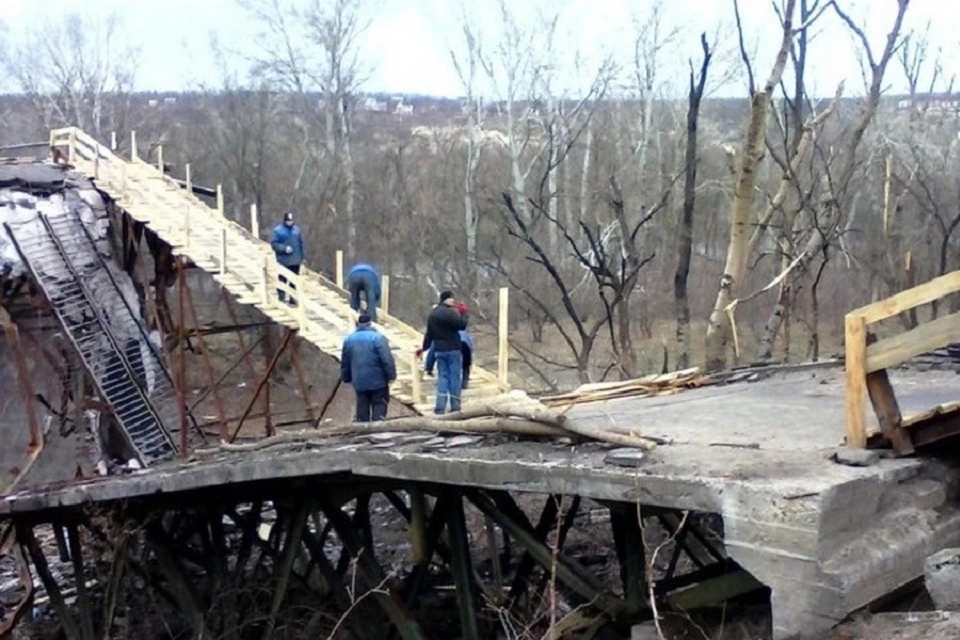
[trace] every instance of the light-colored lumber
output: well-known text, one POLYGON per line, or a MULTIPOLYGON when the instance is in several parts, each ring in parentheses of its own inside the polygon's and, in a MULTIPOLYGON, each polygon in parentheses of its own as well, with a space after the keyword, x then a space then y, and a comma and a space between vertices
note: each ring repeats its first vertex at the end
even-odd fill
POLYGON ((390 284, 390 275, 383 275, 381 278, 381 299, 380 310, 382 310, 383 314, 389 314, 390 284))
POLYGON ((868 346, 866 354, 866 369, 868 373, 896 366, 911 358, 960 340, 960 311, 922 324, 914 328, 878 341, 868 346))
POLYGON ((960 269, 933 279, 925 283, 901 292, 890 297, 859 308, 851 312, 851 315, 862 316, 867 323, 871 324, 898 314, 923 304, 932 302, 952 293, 960 291, 960 269))
POLYGON ((850 313, 845 319, 845 347, 846 357, 845 362, 846 384, 846 446, 861 448, 865 447, 867 442, 865 397, 867 392, 866 385, 866 322, 864 316, 850 313))
POLYGON ((499 291, 498 318, 498 380, 505 389, 509 384, 509 288, 503 286, 499 291))
MULTIPOLYGON (((51 131, 51 146, 72 148, 79 172, 91 175, 95 170, 99 175, 98 186, 111 194, 130 216, 147 225, 190 262, 208 273, 241 303, 255 306, 275 322, 297 330, 303 338, 331 357, 339 358, 343 339, 353 330, 355 319, 344 290, 343 251, 337 251, 335 279, 331 280, 307 268, 302 268, 299 278, 278 264, 268 243, 260 239, 256 205, 252 206, 250 230, 224 216, 223 189, 218 185, 216 203, 213 207, 193 194, 193 179, 189 163, 185 166, 187 190, 161 171, 162 150, 158 149, 157 165, 140 160, 135 132, 131 132, 131 160, 127 161, 80 130, 70 127, 51 131), (276 289, 284 290, 298 300, 297 308, 292 308, 278 301, 276 289), (280 274, 288 279, 288 283, 279 282, 280 274)), ((421 340, 420 331, 389 315, 389 279, 387 275, 383 286, 381 324, 376 327, 388 340, 399 367, 399 379, 390 390, 394 399, 416 408, 429 407, 434 380, 421 378, 421 364, 412 357, 421 340)), ((475 366, 466 399, 488 397, 502 392, 498 374, 475 366)))

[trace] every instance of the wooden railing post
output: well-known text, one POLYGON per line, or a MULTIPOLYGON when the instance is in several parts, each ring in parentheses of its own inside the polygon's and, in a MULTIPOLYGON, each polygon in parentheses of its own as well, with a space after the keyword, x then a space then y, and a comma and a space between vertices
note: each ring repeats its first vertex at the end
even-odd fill
POLYGON ((381 310, 385 315, 389 315, 390 285, 390 276, 384 274, 381 278, 381 310))
POLYGON ((131 161, 136 161, 138 158, 137 137, 135 129, 134 131, 131 131, 131 148, 130 153, 131 161))
POLYGON ((68 161, 71 165, 76 166, 76 129, 71 128, 68 140, 68 161))
POLYGON ((295 279, 296 283, 296 287, 297 317, 299 329, 302 334, 306 329, 308 318, 307 319, 306 297, 304 285, 306 278, 304 274, 298 274, 295 279))
POLYGON ((185 165, 185 180, 187 193, 188 197, 193 197, 193 188, 191 168, 190 162, 185 165))
POLYGON ((846 410, 846 444, 851 447, 864 448, 867 442, 866 425, 866 408, 865 404, 866 390, 866 320, 862 315, 848 314, 845 319, 845 336, 846 410))
POLYGON ((342 250, 337 250, 336 253, 335 280, 336 286, 342 290, 344 283, 344 256, 342 250))
POLYGON ((185 237, 184 244, 185 248, 189 249, 190 245, 191 229, 191 206, 187 204, 184 221, 184 231, 185 237))
POLYGON ((162 177, 165 174, 164 169, 164 165, 163 146, 158 144, 157 151, 157 168, 162 177))
POLYGON ((269 264, 270 260, 269 256, 264 256, 263 264, 261 268, 261 293, 262 303, 265 305, 269 304, 268 275, 269 264))
POLYGON ((224 204, 224 198, 222 184, 218 184, 216 191, 216 201, 217 211, 220 216, 224 217, 225 213, 224 204))
POLYGON ((506 286, 499 289, 498 322, 498 379, 502 386, 508 386, 509 380, 509 294, 509 290, 506 286))
POLYGON ((227 232, 225 227, 221 227, 220 234, 220 274, 223 275, 227 273, 227 232))
POLYGON ((420 404, 424 401, 422 389, 422 384, 420 362, 420 358, 415 354, 411 354, 412 376, 412 395, 414 404, 420 404))
POLYGON ((260 232, 258 214, 257 206, 255 203, 251 205, 250 209, 251 223, 251 234, 256 238, 260 239, 260 232))
POLYGON ((110 144, 110 148, 112 152, 116 152, 118 144, 117 141, 117 136, 116 131, 111 131, 110 144))

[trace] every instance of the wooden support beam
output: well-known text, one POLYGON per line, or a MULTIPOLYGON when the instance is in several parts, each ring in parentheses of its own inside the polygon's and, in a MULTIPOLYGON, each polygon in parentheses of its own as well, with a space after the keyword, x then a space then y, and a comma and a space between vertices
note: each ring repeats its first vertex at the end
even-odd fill
POLYGON ((260 239, 260 229, 259 222, 257 205, 255 203, 250 205, 251 230, 251 234, 256 238, 260 239))
POLYGON ((866 393, 866 320, 862 315, 848 314, 845 320, 845 349, 846 397, 845 401, 846 411, 846 446, 861 448, 865 447, 867 442, 865 397, 866 393))
POLYGON ((157 149, 157 169, 161 176, 161 177, 165 174, 164 167, 164 163, 163 146, 158 144, 157 149))
POLYGON ((186 189, 188 196, 193 197, 193 184, 192 179, 191 164, 188 162, 185 166, 185 179, 186 189))
POLYGON ((390 290, 390 275, 383 275, 381 278, 381 294, 380 307, 384 315, 389 315, 390 290))
POLYGON ((116 153, 118 145, 117 136, 116 131, 111 131, 110 136, 110 150, 116 153))
MULTIPOLYGON (((869 397, 884 437, 889 440, 898 455, 908 455, 914 453, 914 448, 909 434, 903 427, 903 418, 886 369, 867 373, 866 384, 869 397)), ((871 344, 876 342, 875 334, 867 334, 868 352, 871 344)))
POLYGON ((507 387, 509 382, 509 290, 506 286, 499 289, 498 322, 498 380, 503 387, 507 387))
POLYGON ((335 256, 335 283, 338 288, 343 289, 344 285, 344 255, 342 250, 337 250, 335 256))
POLYGON ((131 145, 130 156, 132 161, 137 161, 138 157, 137 137, 135 129, 134 131, 131 131, 131 145))

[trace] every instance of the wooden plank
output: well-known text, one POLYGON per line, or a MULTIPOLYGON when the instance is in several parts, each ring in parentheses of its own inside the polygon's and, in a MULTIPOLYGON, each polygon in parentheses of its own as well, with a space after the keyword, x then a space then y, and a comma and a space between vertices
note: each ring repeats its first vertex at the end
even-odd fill
POLYGON ((866 379, 866 384, 869 397, 884 437, 889 440, 898 455, 909 455, 915 452, 909 433, 903 427, 902 415, 886 370, 881 370, 867 374, 866 379))
POLYGON ((498 322, 498 379, 500 383, 504 388, 508 388, 509 384, 509 290, 506 286, 499 289, 498 322))
POLYGON ((867 442, 865 397, 866 391, 866 373, 865 369, 866 353, 866 322, 863 316, 848 314, 845 321, 845 342, 846 358, 845 362, 846 378, 846 442, 848 446, 861 448, 865 447, 867 442))
POLYGON ((387 315, 389 312, 390 290, 390 275, 383 275, 381 278, 381 300, 380 309, 383 315, 387 315))
POLYGON ((949 294, 960 290, 960 269, 933 279, 925 283, 901 292, 883 300, 864 306, 851 312, 852 315, 862 316, 867 323, 873 323, 891 317, 915 307, 941 298, 949 294))
POLYGON ((866 371, 871 372, 889 368, 902 363, 910 358, 960 340, 960 312, 956 312, 919 325, 915 328, 879 341, 867 347, 866 360, 866 371))
POLYGON ((342 250, 337 250, 335 258, 336 261, 335 266, 335 276, 336 278, 335 283, 338 288, 343 289, 344 281, 344 255, 342 250))

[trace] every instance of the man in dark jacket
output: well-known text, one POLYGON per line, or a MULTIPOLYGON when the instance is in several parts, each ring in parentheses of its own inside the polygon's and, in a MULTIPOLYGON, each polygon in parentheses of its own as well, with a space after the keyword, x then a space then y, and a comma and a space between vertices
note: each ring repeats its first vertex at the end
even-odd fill
MULTIPOLYGON (((271 237, 271 246, 276 256, 278 263, 291 271, 295 274, 299 274, 300 268, 305 258, 304 244, 302 230, 295 222, 293 213, 288 212, 284 214, 283 222, 274 228, 271 237)), ((278 297, 281 302, 285 302, 287 292, 278 288, 278 297)), ((281 282, 288 283, 287 279, 282 274, 279 278, 281 282)), ((290 304, 295 304, 295 300, 291 297, 290 304)), ((292 288, 294 283, 289 283, 292 288)))
MULTIPOLYGON (((472 337, 465 329, 459 332, 461 340, 462 376, 462 382, 461 387, 464 391, 468 388, 474 345, 472 337)), ((436 354, 433 346, 427 352, 425 364, 425 371, 427 375, 433 376, 436 362, 436 354)))
POLYGON ((386 338, 372 327, 370 317, 365 314, 359 317, 356 330, 346 338, 343 345, 341 361, 341 382, 353 385, 356 395, 356 422, 378 421, 385 419, 389 401, 389 384, 396 380, 396 366, 386 338))
POLYGON ((381 282, 380 275, 372 265, 364 263, 358 263, 351 268, 347 277, 347 285, 350 295, 350 306, 355 312, 360 312, 361 291, 366 303, 365 313, 370 316, 372 322, 377 322, 377 310, 381 297, 381 282))
POLYGON ((467 329, 468 321, 465 304, 459 309, 451 291, 445 291, 440 294, 440 302, 428 316, 427 327, 422 346, 417 352, 418 357, 425 351, 433 348, 437 370, 437 388, 435 414, 444 414, 449 400, 450 412, 458 412, 461 406, 462 384, 462 360, 460 331, 467 329))

